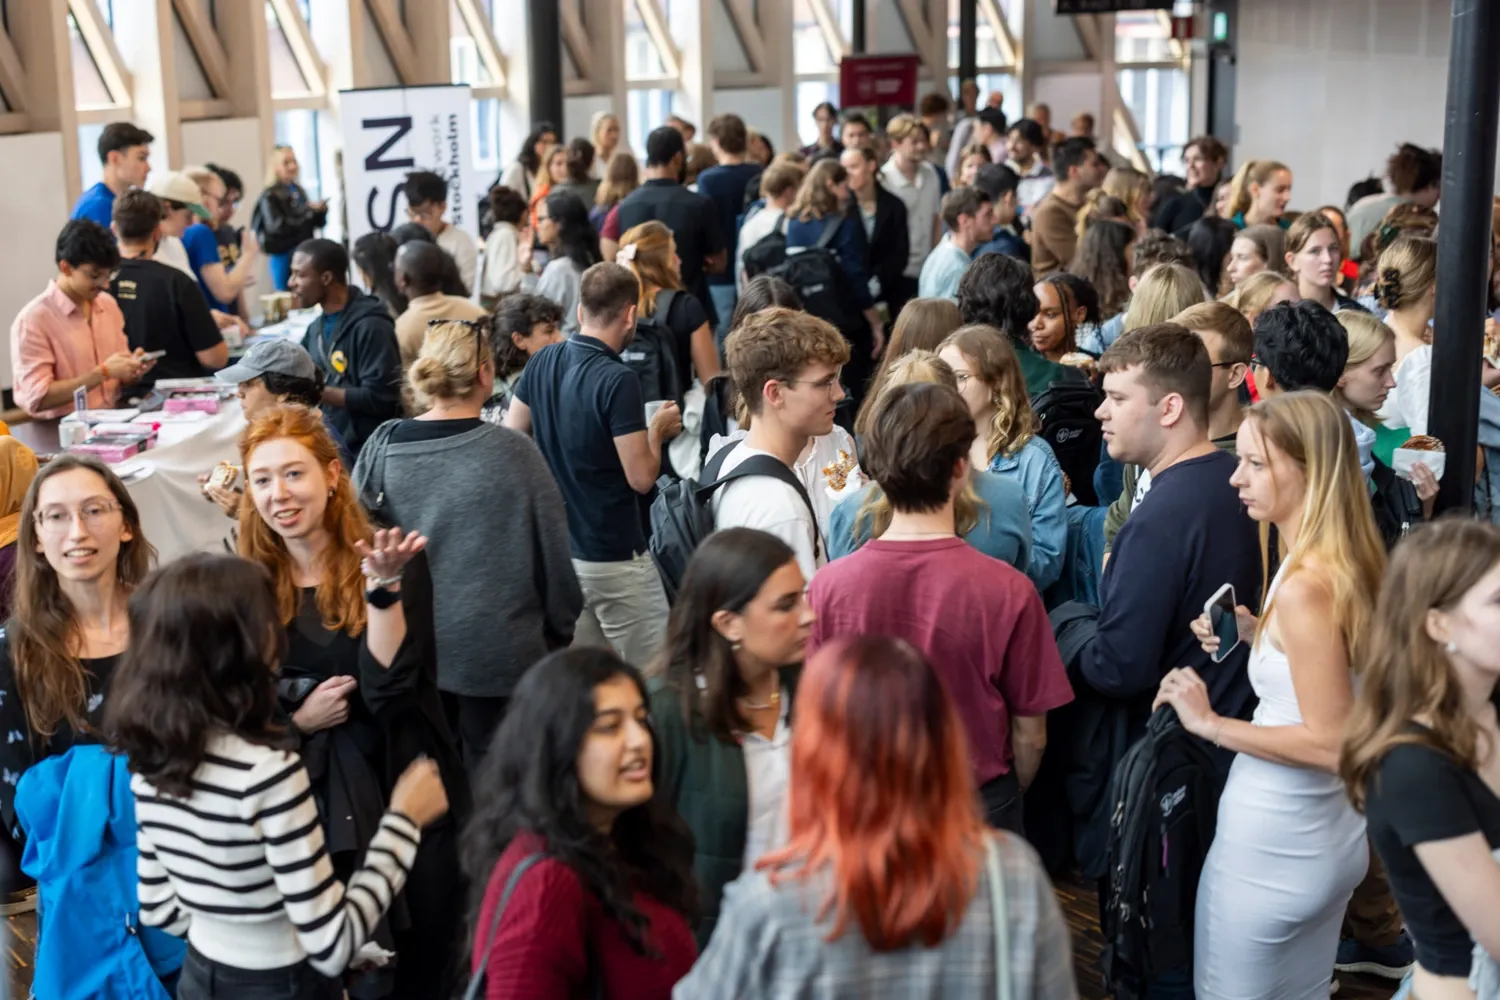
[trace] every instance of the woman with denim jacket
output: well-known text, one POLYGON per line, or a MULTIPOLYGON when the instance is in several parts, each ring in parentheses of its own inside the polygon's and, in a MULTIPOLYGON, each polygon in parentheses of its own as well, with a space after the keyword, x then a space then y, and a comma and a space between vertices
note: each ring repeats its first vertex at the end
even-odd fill
POLYGON ((975 466, 1020 483, 1025 494, 1032 527, 1032 544, 1027 574, 1043 592, 1061 576, 1067 543, 1067 483, 1051 447, 1036 434, 1036 422, 1015 348, 1005 334, 991 326, 970 325, 953 332, 943 343, 938 354, 955 372, 960 392, 983 433, 976 439, 972 459, 975 466))

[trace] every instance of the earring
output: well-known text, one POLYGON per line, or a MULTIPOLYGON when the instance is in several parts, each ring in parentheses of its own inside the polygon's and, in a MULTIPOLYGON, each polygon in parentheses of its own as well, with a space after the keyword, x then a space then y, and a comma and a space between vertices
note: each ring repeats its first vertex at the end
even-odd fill
POLYGON ((742 646, 742 642, 738 640, 735 640, 730 642, 731 650, 736 652, 740 650, 742 646))
POLYGON ((331 498, 335 495, 335 488, 329 488, 328 493, 328 497, 331 498))
POLYGON ((1455 641, 1450 640, 1445 647, 1445 652, 1451 655, 1458 653, 1458 648, 1455 641))

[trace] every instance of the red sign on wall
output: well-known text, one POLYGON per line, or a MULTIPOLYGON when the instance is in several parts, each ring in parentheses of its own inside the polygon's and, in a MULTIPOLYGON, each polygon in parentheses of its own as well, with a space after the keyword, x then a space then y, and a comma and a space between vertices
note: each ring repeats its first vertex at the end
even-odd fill
POLYGON ((840 105, 847 106, 904 105, 914 106, 917 99, 917 80, 920 58, 914 55, 845 56, 840 63, 840 105))

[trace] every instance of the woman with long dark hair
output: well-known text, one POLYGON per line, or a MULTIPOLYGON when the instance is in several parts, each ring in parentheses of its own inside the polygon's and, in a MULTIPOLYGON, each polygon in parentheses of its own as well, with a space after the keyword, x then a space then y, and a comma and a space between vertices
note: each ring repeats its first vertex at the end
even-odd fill
POLYGON ((696 954, 689 924, 696 910, 697 885, 692 872, 693 839, 656 779, 658 751, 648 716, 648 696, 640 673, 605 648, 587 647, 555 652, 536 664, 521 681, 477 779, 478 805, 463 834, 463 869, 468 878, 472 973, 485 978, 485 998, 588 996, 589 984, 606 984, 614 1000, 666 1000, 696 954))
POLYGON ((289 736, 277 709, 276 674, 286 648, 269 574, 259 565, 232 556, 192 554, 151 575, 129 601, 132 648, 112 684, 105 728, 130 765, 138 826, 141 922, 187 937, 190 948, 175 995, 183 1000, 253 996, 267 1000, 334 1000, 344 995, 339 979, 397 896, 412 867, 423 827, 446 812, 447 801, 436 766, 429 760, 414 761, 400 778, 361 862, 342 883, 335 873, 301 756, 288 749, 289 736))
POLYGON ((558 143, 558 129, 553 123, 543 121, 535 123, 523 142, 516 159, 500 175, 496 183, 518 192, 529 202, 541 180, 543 154, 558 143))
POLYGON ((648 684, 653 725, 659 741, 661 787, 693 830, 702 915, 695 937, 705 945, 713 933, 723 888, 768 850, 781 846, 784 837, 783 806, 788 773, 791 709, 813 617, 805 595, 806 582, 792 549, 773 535, 747 528, 732 528, 712 534, 693 555, 671 615, 664 650, 648 684))
MULTIPOLYGON (((316 411, 285 405, 261 414, 246 430, 239 444, 248 487, 239 514, 239 552, 269 570, 288 649, 278 674, 278 695, 301 739, 301 750, 325 826, 335 872, 345 878, 369 843, 395 782, 405 766, 422 755, 437 760, 455 813, 462 814, 468 797, 464 769, 437 692, 431 580, 420 534, 375 529, 356 496, 349 477, 316 411)), ((393 910, 385 946, 397 950, 396 990, 419 993, 452 978, 459 919, 451 903, 459 882, 454 822, 443 822, 425 835, 409 886, 393 910)))
POLYGON ((980 813, 963 726, 939 678, 916 649, 901 640, 870 636, 838 640, 810 659, 801 682, 788 800, 789 842, 761 859, 728 888, 718 930, 697 965, 675 992, 676 999, 797 996, 818 1000, 884 996, 1076 998, 1067 925, 1037 855, 1023 839, 987 829, 980 813))
POLYGON ((2 849, 13 851, 11 870, 19 871, 21 833, 15 811, 16 786, 23 773, 42 759, 63 754, 76 745, 100 742, 101 707, 130 638, 126 612, 128 597, 149 572, 156 553, 142 533, 139 512, 127 489, 110 468, 92 457, 65 454, 50 461, 33 479, 22 504, 17 533, 13 615, 0 638, 0 728, 11 736, 0 743, 0 766, 8 779, 0 782, 0 820, 4 824, 2 849))
POLYGON ((398 248, 396 242, 390 234, 385 232, 369 232, 355 240, 351 259, 359 271, 362 282, 385 304, 393 319, 406 311, 408 303, 407 297, 398 290, 395 283, 394 260, 398 248))
POLYGON ((1066 272, 1054 272, 1037 283, 1034 288, 1038 303, 1038 312, 1030 327, 1032 348, 1050 361, 1060 362, 1062 358, 1079 351, 1078 342, 1097 328, 1101 317, 1098 294, 1090 282, 1080 276, 1066 272))
POLYGON ((1372 635, 1356 667, 1362 681, 1343 747, 1339 771, 1352 801, 1366 816, 1370 837, 1389 875, 1392 889, 1416 944, 1417 962, 1411 977, 1411 994, 1426 1000, 1473 1000, 1469 974, 1478 964, 1472 951, 1476 942, 1492 958, 1500 955, 1500 859, 1500 726, 1496 719, 1500 704, 1500 619, 1495 612, 1500 585, 1500 529, 1475 519, 1447 519, 1419 528, 1395 549, 1372 619, 1372 635))
POLYGON ((563 309, 563 329, 567 336, 574 336, 581 326, 578 311, 581 278, 584 271, 602 260, 598 236, 589 221, 587 208, 579 198, 569 192, 556 192, 547 196, 539 206, 536 221, 537 238, 546 245, 551 256, 537 283, 535 292, 556 302, 563 309))
POLYGON ((1226 260, 1240 233, 1229 220, 1210 217, 1197 220, 1187 229, 1186 242, 1192 251, 1197 271, 1209 295, 1216 298, 1227 289, 1226 260))

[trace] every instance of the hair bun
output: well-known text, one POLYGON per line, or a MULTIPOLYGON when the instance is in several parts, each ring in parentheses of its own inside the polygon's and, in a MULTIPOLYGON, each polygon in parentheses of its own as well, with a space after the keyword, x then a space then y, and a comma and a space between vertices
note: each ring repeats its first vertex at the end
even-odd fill
POLYGON ((1401 281, 1401 273, 1398 268, 1389 267, 1382 269, 1374 289, 1377 304, 1387 309, 1394 309, 1399 307, 1402 298, 1401 281))

